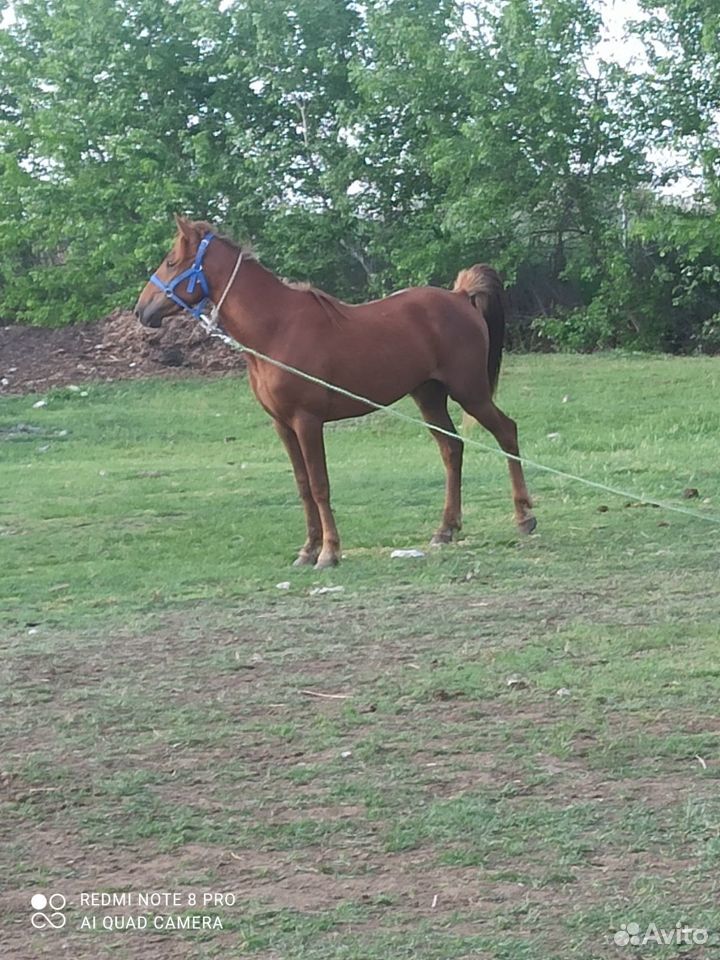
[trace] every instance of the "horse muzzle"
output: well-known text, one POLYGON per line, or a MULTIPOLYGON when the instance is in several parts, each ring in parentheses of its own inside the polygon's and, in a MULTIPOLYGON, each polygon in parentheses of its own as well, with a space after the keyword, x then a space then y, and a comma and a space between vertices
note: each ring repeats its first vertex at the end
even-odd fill
POLYGON ((160 328, 164 317, 168 312, 168 303, 164 300, 156 300, 142 304, 139 300, 133 309, 133 313, 142 325, 149 328, 160 328))

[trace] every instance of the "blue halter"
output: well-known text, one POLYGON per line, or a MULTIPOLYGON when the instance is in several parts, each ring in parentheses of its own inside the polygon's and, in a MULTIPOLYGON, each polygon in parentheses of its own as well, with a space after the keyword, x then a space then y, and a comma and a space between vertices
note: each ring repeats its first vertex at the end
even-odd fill
POLYGON ((162 290, 165 295, 185 310, 191 313, 196 319, 200 318, 206 301, 209 297, 209 289, 202 265, 205 254, 210 243, 214 238, 215 234, 207 233, 202 239, 197 249, 193 265, 166 283, 159 278, 155 272, 149 280, 162 290), (187 303, 175 292, 178 286, 187 280, 187 295, 192 295, 198 282, 204 295, 203 299, 194 306, 187 303))

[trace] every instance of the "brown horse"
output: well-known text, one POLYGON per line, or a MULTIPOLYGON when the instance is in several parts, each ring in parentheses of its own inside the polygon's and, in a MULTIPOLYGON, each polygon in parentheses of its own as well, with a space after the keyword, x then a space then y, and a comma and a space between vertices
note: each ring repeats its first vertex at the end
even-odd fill
MULTIPOLYGON (((134 313, 145 326, 157 327, 165 317, 185 307, 197 314, 205 297, 222 306, 218 315, 225 330, 242 344, 321 379, 385 406, 410 393, 427 423, 456 432, 446 406, 449 396, 493 434, 503 451, 515 457, 519 456, 516 426, 492 401, 500 369, 504 329, 504 293, 498 274, 489 266, 477 265, 459 273, 453 291, 431 287, 410 288, 378 301, 351 306, 311 287, 286 284, 261 265, 252 254, 214 232, 210 224, 177 218, 178 232, 172 249, 139 297, 134 313)), ((340 558, 340 542, 331 506, 323 434, 325 422, 366 415, 373 408, 248 355, 248 372, 253 393, 271 417, 289 455, 306 515, 307 538, 295 562, 322 568, 336 564, 340 558)), ((461 526, 461 489, 462 441, 433 431, 446 468, 446 494, 442 521, 431 542, 448 543, 461 526)), ((508 458, 516 521, 522 533, 531 533, 536 524, 520 461, 508 458)))

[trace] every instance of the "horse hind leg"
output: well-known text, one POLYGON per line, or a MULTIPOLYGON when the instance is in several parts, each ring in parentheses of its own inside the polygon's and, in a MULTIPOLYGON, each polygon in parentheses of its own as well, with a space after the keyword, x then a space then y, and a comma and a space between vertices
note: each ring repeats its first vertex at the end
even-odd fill
MULTIPOLYGON (((439 447, 446 471, 446 479, 445 502, 441 523, 430 543, 437 545, 451 542, 456 531, 461 530, 461 481, 463 450, 463 442, 431 429, 432 434, 439 447)), ((419 408, 424 420, 430 425, 437 426, 449 432, 456 433, 455 427, 447 409, 447 390, 440 382, 431 380, 424 383, 411 394, 419 408)))
POLYGON ((515 519, 520 532, 530 535, 538 523, 531 512, 533 504, 526 485, 522 465, 519 459, 519 449, 516 423, 499 409, 490 398, 479 402, 464 402, 458 398, 463 408, 494 436, 502 450, 509 455, 508 462, 514 506, 515 519))

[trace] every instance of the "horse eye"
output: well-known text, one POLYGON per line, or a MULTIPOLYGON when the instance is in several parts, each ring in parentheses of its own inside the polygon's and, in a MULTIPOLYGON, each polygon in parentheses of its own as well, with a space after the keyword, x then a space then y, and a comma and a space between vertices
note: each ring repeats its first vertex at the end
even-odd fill
POLYGON ((177 263, 178 262, 170 257, 169 257, 167 258, 166 259, 166 265, 170 268, 174 267, 177 263))

